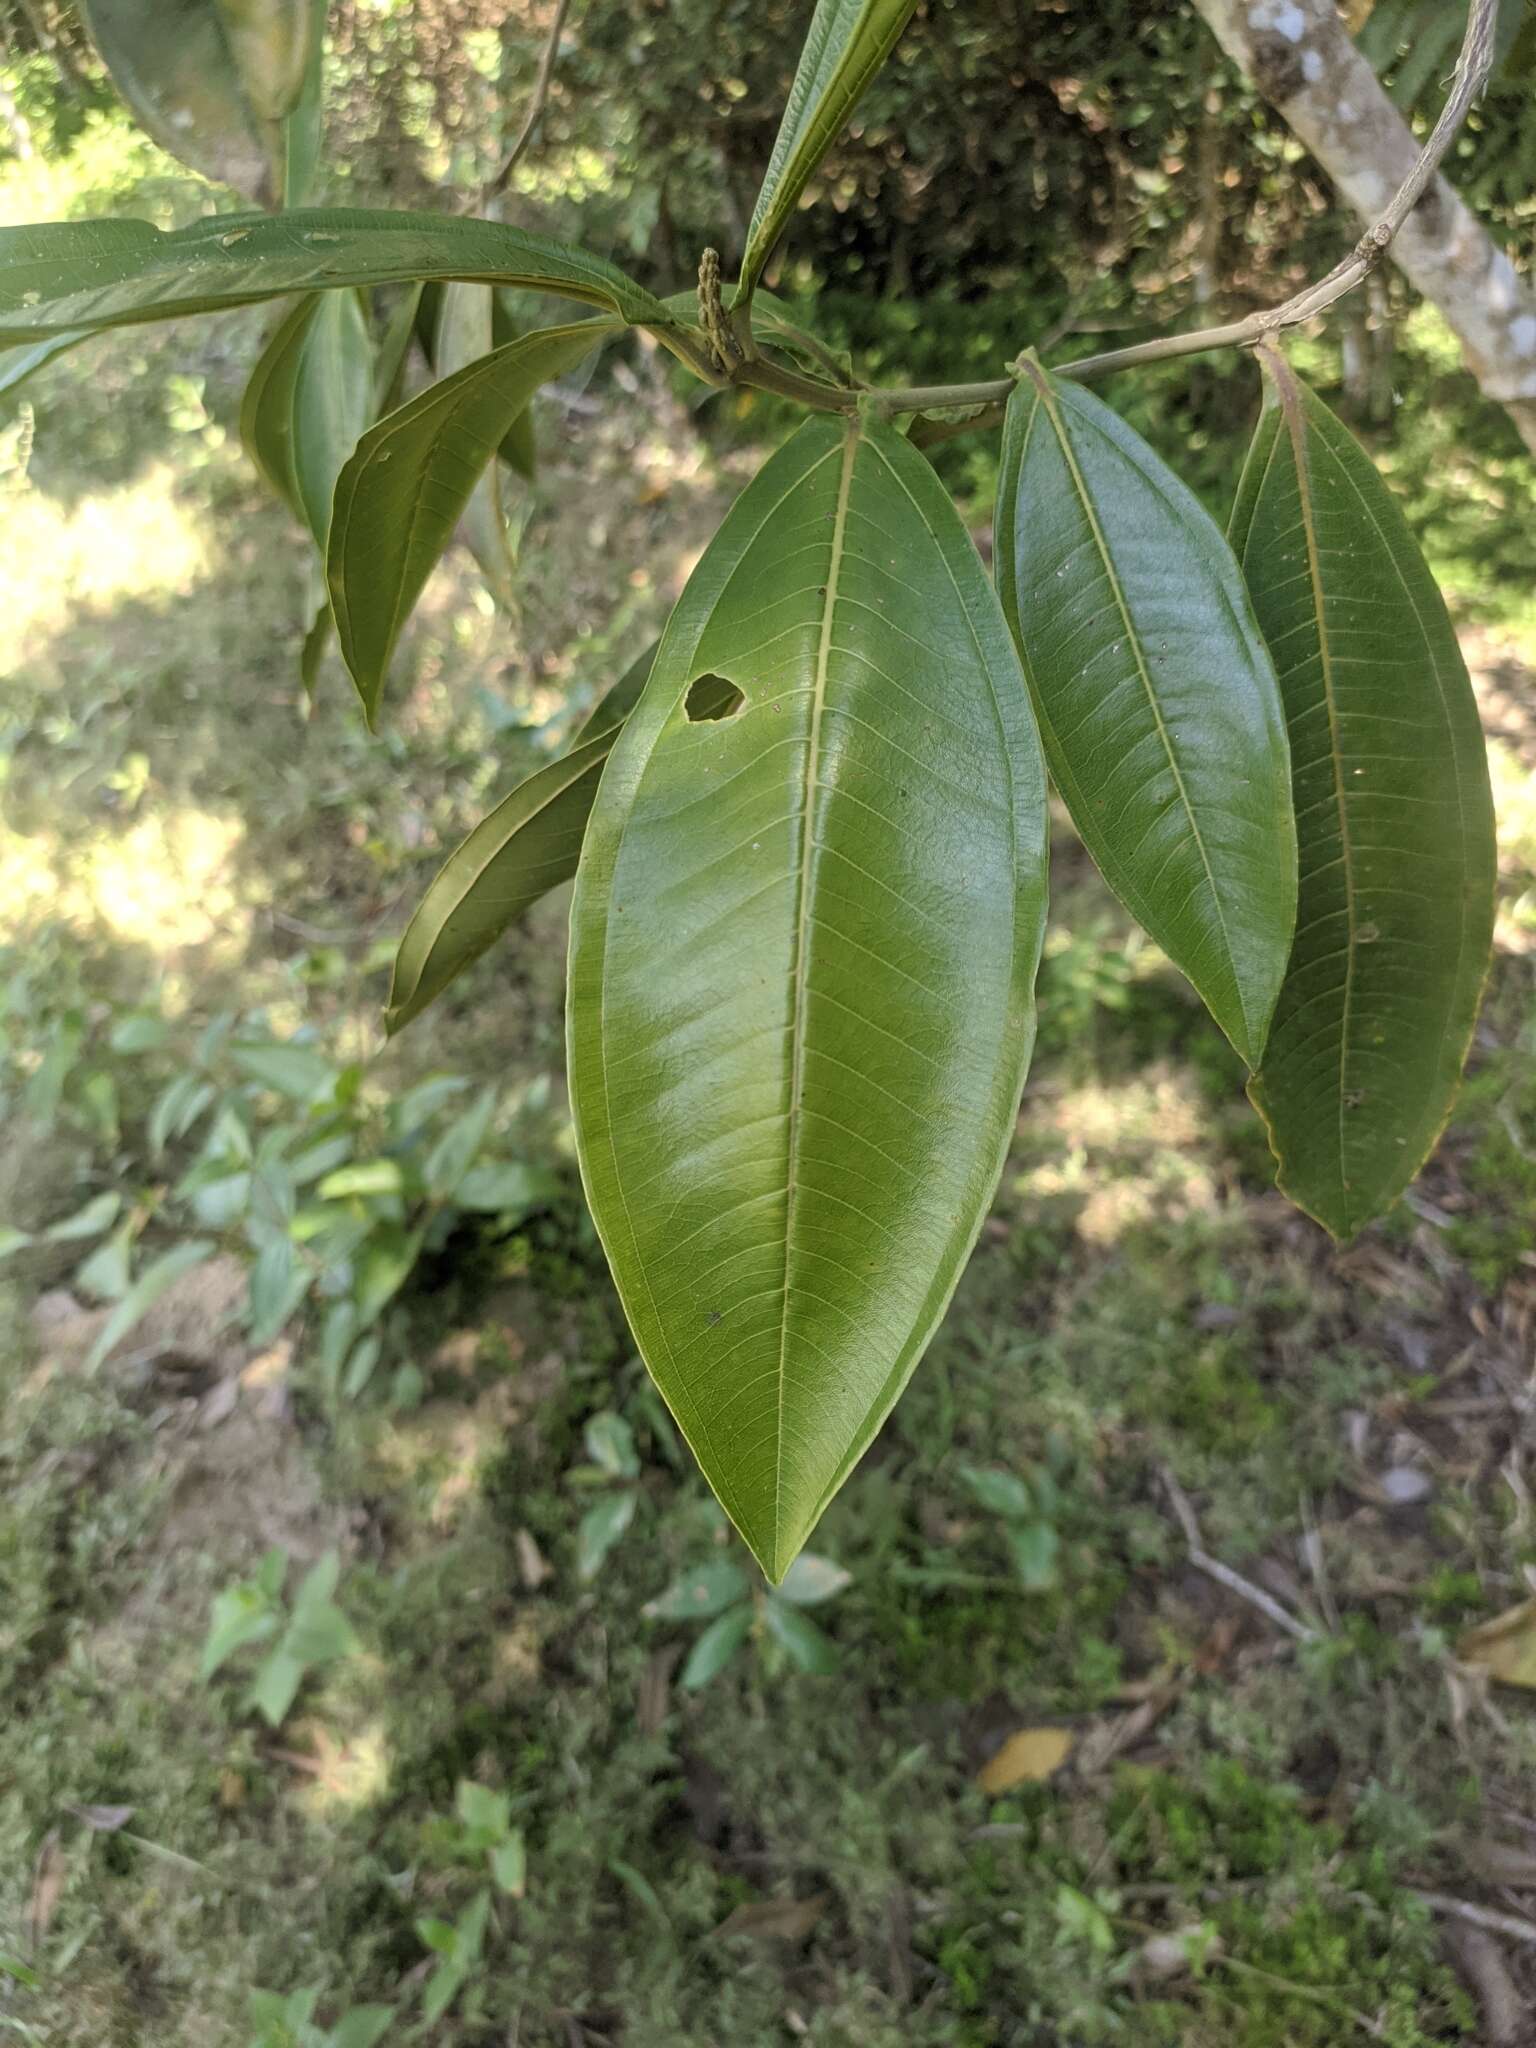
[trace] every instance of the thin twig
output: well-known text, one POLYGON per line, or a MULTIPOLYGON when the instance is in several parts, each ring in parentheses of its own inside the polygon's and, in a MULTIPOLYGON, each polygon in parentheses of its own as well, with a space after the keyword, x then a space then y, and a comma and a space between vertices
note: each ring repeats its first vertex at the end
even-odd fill
MULTIPOLYGON (((1493 29, 1498 0, 1472 0, 1465 37, 1445 108, 1406 179, 1379 220, 1329 273, 1280 304, 1219 326, 1161 337, 1055 366, 1053 374, 1081 381, 1149 363, 1229 347, 1252 348, 1278 332, 1320 315, 1372 273, 1433 179, 1453 139, 1485 83, 1493 58, 1493 29)), ((974 406, 978 410, 968 419, 932 422, 913 433, 918 444, 926 447, 995 423, 1017 380, 1013 376, 954 386, 894 387, 868 393, 785 391, 824 411, 856 411, 862 399, 883 413, 896 414, 974 406)), ((760 364, 740 365, 733 381, 784 391, 783 382, 771 384, 759 374, 760 364)))
POLYGON ((1460 1920, 1490 1932, 1499 1933, 1528 1944, 1536 1945, 1536 1923, 1523 1917, 1479 1906, 1471 1902, 1437 1892, 1414 1889, 1410 1895, 1436 1913, 1460 1920))
POLYGON ((1172 1471, 1164 1467, 1161 1476, 1171 1504, 1185 1537, 1189 1563, 1255 1607, 1282 1629, 1300 1641, 1317 1640, 1317 1631, 1300 1621, 1275 1599, 1208 1552, 1204 1547, 1192 1505, 1172 1471))
POLYGON ((1434 128, 1407 177, 1379 220, 1324 278, 1298 292, 1278 307, 1259 311, 1238 322, 1138 344, 1061 366, 1057 374, 1084 378, 1147 362, 1229 346, 1249 346, 1282 329, 1305 321, 1325 311, 1367 277, 1381 259, 1434 178, 1451 143, 1487 80, 1494 53, 1494 29, 1498 0, 1473 0, 1450 94, 1434 128))
POLYGON ((546 107, 563 27, 571 0, 556 0, 555 11, 537 73, 532 97, 524 123, 509 154, 499 170, 485 188, 481 200, 481 209, 506 189, 518 164, 532 142, 546 107))

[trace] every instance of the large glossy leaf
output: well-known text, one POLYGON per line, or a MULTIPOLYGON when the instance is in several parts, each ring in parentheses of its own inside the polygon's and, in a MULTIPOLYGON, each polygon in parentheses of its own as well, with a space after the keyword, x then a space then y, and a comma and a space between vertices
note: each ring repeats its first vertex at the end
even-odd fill
POLYGON ((327 578, 342 653, 359 691, 370 725, 374 721, 385 675, 400 632, 510 422, 526 405, 538 386, 578 361, 616 330, 611 322, 589 320, 569 326, 540 329, 440 380, 366 432, 338 478, 327 555, 327 578))
POLYGON ((1300 904, 1294 945, 1253 1098, 1269 1128, 1283 1190, 1338 1237, 1346 1239, 1393 1201, 1417 1171, 1446 1123, 1472 1032, 1492 941, 1496 852, 1486 755, 1476 704, 1444 605, 1395 501, 1352 436, 1276 357, 1270 368, 1277 400, 1264 413, 1243 477, 1231 529, 1259 618, 1276 656, 1289 724, 1300 854, 1300 904))
POLYGON ((595 305, 625 320, 662 327, 675 324, 663 306, 601 257, 500 223, 427 214, 347 209, 313 209, 273 215, 219 215, 168 234, 140 220, 94 220, 0 229, 0 343, 22 343, 70 329, 93 330, 246 304, 304 291, 424 279, 467 279, 521 286, 595 305))
MULTIPOLYGON (((86 22, 104 64, 140 124, 160 146, 189 166, 257 200, 270 195, 275 141, 274 119, 258 112, 245 86, 222 10, 211 0, 82 0, 86 22)), ((273 0, 273 13, 285 17, 292 11, 288 0, 273 0)))
POLYGON ((818 0, 750 226, 741 277, 742 291, 751 292, 812 174, 898 39, 914 9, 915 0, 818 0))
MULTIPOLYGON (((594 707, 566 755, 543 766, 511 792, 455 850, 434 879, 403 936, 396 959, 385 1025, 391 1035, 413 1020, 465 968, 479 958, 534 902, 575 875, 585 829, 605 762, 619 728, 642 692, 657 651, 654 642, 594 707)), ((723 709, 729 696, 722 686, 714 701, 723 709)))
POLYGON ((1053 776, 1091 853, 1115 892, 1192 982, 1249 1066, 1257 1065, 1289 951, 1295 916, 1296 863, 1285 724, 1275 675, 1226 541, 1193 497, 1122 420, 1082 389, 1032 368, 1009 401, 998 495, 997 568, 1002 601, 1020 648, 1053 776))
POLYGON ((586 1191, 641 1351, 713 1487, 769 1575, 780 1578, 899 1394, 944 1310, 992 1195, 1011 1133, 1033 1029, 1032 987, 1044 919, 1045 805, 1039 748, 1005 622, 952 504, 923 458, 888 426, 816 419, 801 427, 739 500, 679 599, 646 690, 615 744, 589 825, 572 905, 568 1066, 586 1191), (735 715, 702 717, 701 678, 731 686, 735 715))

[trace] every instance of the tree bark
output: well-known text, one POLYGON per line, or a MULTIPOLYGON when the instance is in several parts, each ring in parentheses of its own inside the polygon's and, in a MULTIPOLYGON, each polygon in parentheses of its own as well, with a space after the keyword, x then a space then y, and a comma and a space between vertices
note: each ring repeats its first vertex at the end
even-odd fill
MULTIPOLYGON (((1420 145, 1350 38, 1333 0, 1195 0, 1196 6, 1224 48, 1310 151, 1365 228, 1375 223, 1415 163, 1420 145)), ((1504 404, 1526 444, 1536 454, 1536 290, 1518 275, 1511 261, 1442 176, 1435 179, 1393 241, 1390 253, 1416 288, 1439 309, 1461 344, 1466 363, 1485 396, 1504 404)))

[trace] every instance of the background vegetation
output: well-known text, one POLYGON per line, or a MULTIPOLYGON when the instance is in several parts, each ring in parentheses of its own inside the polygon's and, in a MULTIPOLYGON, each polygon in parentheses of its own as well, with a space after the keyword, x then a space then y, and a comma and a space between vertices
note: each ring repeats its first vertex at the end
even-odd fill
MULTIPOLYGON (((1236 1062, 1183 984, 1128 926, 1061 827, 1038 1056, 997 1208, 932 1356, 823 1527, 797 1600, 766 1600, 647 1387, 582 1210, 562 1105, 562 903, 554 901, 388 1048, 378 1024, 392 942, 445 846, 562 737, 647 640, 776 420, 750 392, 696 405, 638 345, 540 406, 541 477, 523 504, 521 612, 508 619, 453 562, 433 584, 404 656, 398 715, 370 740, 337 667, 307 709, 295 669, 309 598, 301 548, 240 455, 234 419, 261 312, 93 340, 0 406, 0 1953, 0 2031, 54 2044, 768 2044, 1240 2044, 1505 2040, 1535 1979, 1536 1814, 1530 1402, 1536 1191, 1531 949, 1536 935, 1536 465, 1461 373, 1440 323, 1385 277, 1297 355, 1373 443, 1460 612, 1491 736, 1504 872, 1499 954, 1462 1109, 1418 1191, 1346 1254, 1275 1198, 1236 1062), (372 1283, 346 1313, 322 1295, 306 1244, 351 1230, 372 1283), (1490 1936, 1445 1900, 1529 1930, 1490 1936)), ((1340 246, 1328 191, 1185 8, 969 7, 932 0, 828 168, 778 282, 872 370, 963 378, 1031 339, 1120 334, 1276 296, 1340 246)), ((671 290, 708 242, 739 242, 804 20, 791 0, 615 0, 572 13, 541 145, 518 177, 511 218, 581 235, 671 290)), ((531 83, 548 17, 479 0, 346 0, 334 10, 333 197, 451 204, 490 169, 531 83)), ((133 211, 169 226, 220 202, 130 130, 67 12, 38 0, 10 14, 0 80, 0 219, 133 211)), ((1110 394, 1225 516, 1257 392, 1250 365, 1170 365, 1110 394)), ((1536 117, 1496 91, 1452 173, 1528 265, 1536 210, 1536 117)), ((939 452, 985 538, 994 454, 963 438, 939 452)))

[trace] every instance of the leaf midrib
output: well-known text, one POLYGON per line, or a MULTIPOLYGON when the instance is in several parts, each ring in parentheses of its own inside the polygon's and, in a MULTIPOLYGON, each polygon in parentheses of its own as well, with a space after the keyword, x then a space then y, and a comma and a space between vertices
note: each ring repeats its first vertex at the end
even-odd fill
POLYGON ((1340 1029, 1337 1125, 1338 1173, 1341 1206, 1347 1225, 1353 1212, 1346 1172, 1345 1108, 1350 1057, 1350 1031, 1358 941, 1353 849, 1342 777, 1342 752, 1334 674, 1334 661, 1323 586, 1312 491, 1312 478, 1299 390, 1286 365, 1278 359, 1270 365, 1297 473, 1298 503, 1317 627, 1321 682, 1329 727, 1332 780, 1339 824, 1348 941, 1340 1029))
POLYGON ((783 1531, 784 1428, 791 1268, 798 1186, 797 1156, 802 1110, 807 1003, 810 876, 813 852, 821 732, 832 648, 831 639, 844 553, 851 486, 861 438, 859 422, 854 419, 845 432, 811 700, 805 782, 793 966, 795 996, 791 1038, 791 1064, 786 1141, 786 1198, 784 1275, 776 1397, 774 1539, 776 1561, 783 1531))
POLYGON ((1114 599, 1157 732, 1174 778, 1179 800, 1200 860, 1220 931, 1232 984, 1248 1041, 1254 1045, 1254 1029, 1227 924, 1223 902, 1190 796, 1146 663, 1144 653, 1113 559, 1078 460, 1047 379, 1033 364, 1026 364, 1037 387, 1038 401, 1048 413, 1114 599))

